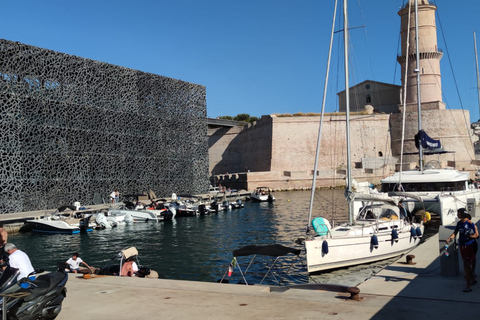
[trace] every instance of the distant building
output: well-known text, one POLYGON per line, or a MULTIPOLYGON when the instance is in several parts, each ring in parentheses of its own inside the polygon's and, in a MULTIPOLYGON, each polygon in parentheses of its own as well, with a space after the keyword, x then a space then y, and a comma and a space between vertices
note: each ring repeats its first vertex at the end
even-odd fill
MULTIPOLYGON (((367 80, 350 88, 350 111, 355 112, 364 111, 365 106, 372 106, 375 113, 385 113, 387 114, 399 112, 399 105, 401 101, 401 86, 369 80, 367 80)), ((338 93, 339 103, 339 112, 345 112, 345 90, 338 93)))

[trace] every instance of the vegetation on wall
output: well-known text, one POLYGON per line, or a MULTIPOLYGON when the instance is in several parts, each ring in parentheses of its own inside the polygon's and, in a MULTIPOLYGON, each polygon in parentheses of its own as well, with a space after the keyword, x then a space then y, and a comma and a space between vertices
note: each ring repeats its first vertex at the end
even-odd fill
POLYGON ((252 123, 259 120, 259 118, 254 116, 250 116, 249 114, 241 113, 243 114, 238 114, 238 115, 234 117, 226 115, 227 116, 219 116, 218 119, 231 120, 235 121, 239 121, 247 123, 252 123))

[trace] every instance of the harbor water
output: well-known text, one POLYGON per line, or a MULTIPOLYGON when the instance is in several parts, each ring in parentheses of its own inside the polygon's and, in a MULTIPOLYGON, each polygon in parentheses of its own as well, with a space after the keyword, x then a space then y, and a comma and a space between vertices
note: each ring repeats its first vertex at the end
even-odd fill
MULTIPOLYGON (((160 278, 171 279, 216 282, 224 275, 232 259, 232 251, 248 245, 257 245, 280 244, 302 250, 301 261, 297 261, 289 272, 288 283, 304 283, 309 282, 332 283, 354 286, 363 281, 393 261, 392 259, 376 263, 331 271, 308 277, 305 265, 305 257, 302 245, 297 242, 298 238, 305 237, 305 229, 308 222, 308 209, 310 200, 310 191, 275 192, 276 201, 272 204, 246 201, 244 208, 205 216, 177 218, 170 222, 155 223, 151 222, 122 226, 108 230, 97 230, 84 234, 66 235, 54 234, 21 233, 9 235, 9 241, 28 254, 35 268, 54 270, 57 262, 64 262, 76 251, 91 266, 101 268, 113 263, 112 258, 123 248, 134 246, 138 249, 140 263, 158 272, 160 278)), ((322 215, 336 224, 348 221, 347 206, 342 189, 317 191, 314 203, 314 216, 322 215)), ((280 266, 288 263, 279 261, 280 266)), ((261 268, 257 264, 253 268, 261 268)))

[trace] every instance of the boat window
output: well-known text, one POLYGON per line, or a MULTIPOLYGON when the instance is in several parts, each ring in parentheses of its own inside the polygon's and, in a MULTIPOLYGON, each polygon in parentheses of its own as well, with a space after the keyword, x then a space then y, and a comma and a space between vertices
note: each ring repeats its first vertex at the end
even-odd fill
MULTIPOLYGON (((465 181, 459 181, 455 182, 439 182, 417 183, 402 183, 403 191, 408 192, 418 192, 445 191, 443 192, 450 191, 461 191, 466 190, 466 186, 465 181)), ((382 183, 382 192, 398 191, 397 188, 397 183, 382 183)))
POLYGON ((385 220, 394 220, 398 219, 398 215, 392 209, 388 209, 383 212, 382 213, 379 218, 385 220))

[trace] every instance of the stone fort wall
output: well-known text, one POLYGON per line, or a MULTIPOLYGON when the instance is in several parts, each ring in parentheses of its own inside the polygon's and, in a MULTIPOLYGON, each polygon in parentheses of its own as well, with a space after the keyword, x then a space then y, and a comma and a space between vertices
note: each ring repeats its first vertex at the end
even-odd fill
MULTIPOLYGON (((237 127, 227 130, 228 134, 222 137, 220 133, 215 139, 216 144, 210 146, 210 168, 216 168, 215 159, 222 155, 222 171, 211 172, 222 185, 250 190, 265 185, 276 189, 311 188, 320 118, 319 116, 279 117, 272 115, 263 117, 257 124, 244 127, 237 127), (228 158, 230 154, 242 154, 234 166, 229 166, 228 158), (249 172, 241 166, 247 161, 251 163, 258 162, 256 166, 249 167, 249 172), (258 142, 262 140, 262 133, 265 134, 265 141, 271 141, 271 146, 258 142)), ((350 134, 351 138, 352 177, 358 181, 367 181, 376 184, 383 178, 398 170, 402 128, 402 114, 353 114, 351 118, 350 134)), ((474 158, 473 145, 465 121, 469 121, 468 111, 454 110, 424 110, 423 115, 423 124, 426 131, 433 138, 440 139, 445 149, 454 153, 424 157, 426 161, 433 160, 439 161, 442 167, 452 166, 457 169, 469 171, 473 178, 476 168, 470 163, 474 158)), ((324 119, 318 168, 317 187, 344 186, 347 166, 346 159, 346 137, 345 116, 341 114, 329 114, 324 119)), ((416 113, 406 113, 405 152, 418 152, 414 145, 413 138, 418 129, 416 113)), ((404 169, 413 168, 418 164, 418 154, 405 157, 406 164, 404 169)))
POLYGON ((90 204, 95 194, 105 197, 114 189, 118 188, 121 194, 134 194, 151 189, 158 194, 166 195, 172 192, 199 193, 208 190, 208 151, 206 115, 206 95, 204 86, 61 53, 6 40, 0 40, 0 212, 18 212, 53 208, 79 201, 83 204, 90 204))

